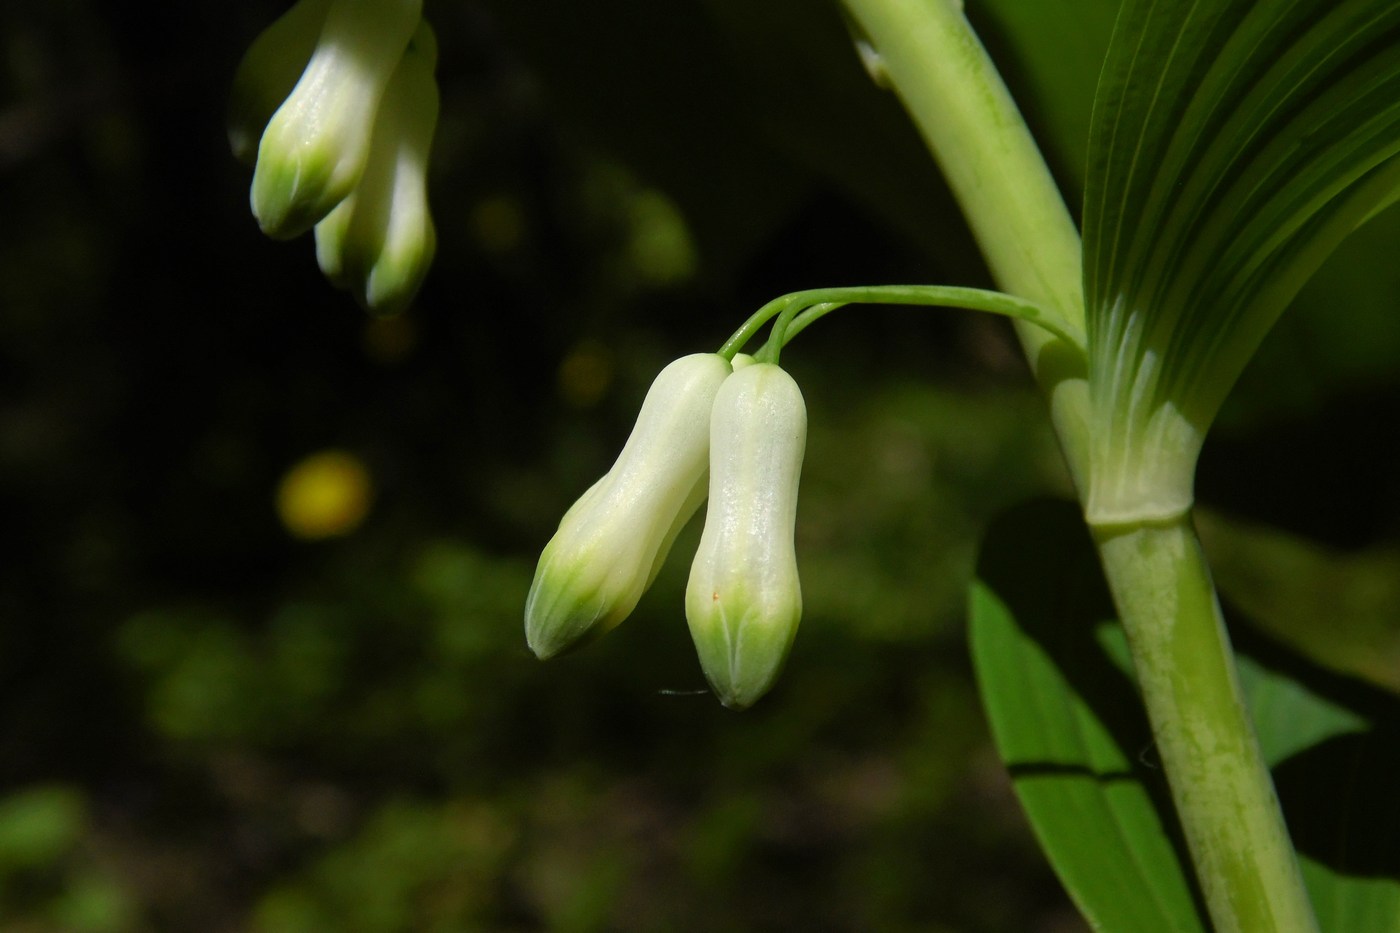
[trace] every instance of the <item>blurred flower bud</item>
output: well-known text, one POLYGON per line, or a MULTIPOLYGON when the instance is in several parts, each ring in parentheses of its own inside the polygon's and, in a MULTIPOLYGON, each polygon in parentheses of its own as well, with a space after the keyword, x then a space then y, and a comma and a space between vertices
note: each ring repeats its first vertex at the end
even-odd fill
POLYGON ((542 554, 525 607, 526 638, 534 654, 544 659, 608 631, 629 614, 656 575, 676 535, 703 500, 708 459, 710 411, 716 394, 731 372, 730 364, 717 354, 694 354, 672 362, 659 374, 646 396, 632 433, 612 469, 573 505, 542 554))
POLYGON ((390 80, 376 118, 363 174, 351 193, 315 228, 318 263, 331 282, 349 289, 366 309, 386 316, 408 307, 425 277, 435 250, 435 232, 427 201, 427 163, 440 103, 433 74, 437 46, 430 27, 423 21, 390 80))
POLYGON ((228 116, 229 141, 235 157, 251 166, 256 158, 259 140, 272 116, 294 88, 316 46, 331 0, 300 0, 258 36, 245 54, 235 74, 231 89, 228 116))
POLYGON ((738 710, 748 707, 769 689, 781 670, 800 621, 802 602, 794 546, 794 530, 799 481, 806 436, 806 413, 803 398, 794 380, 775 364, 754 363, 739 369, 720 386, 711 416, 709 502, 703 535, 693 564, 686 593, 686 614, 702 667, 714 691, 724 705, 738 710))
POLYGON ((260 142, 250 198, 254 215, 265 233, 276 238, 289 238, 310 229, 346 197, 359 180, 369 153, 371 130, 383 93, 421 17, 421 0, 332 0, 314 51, 299 81, 269 122, 260 142))

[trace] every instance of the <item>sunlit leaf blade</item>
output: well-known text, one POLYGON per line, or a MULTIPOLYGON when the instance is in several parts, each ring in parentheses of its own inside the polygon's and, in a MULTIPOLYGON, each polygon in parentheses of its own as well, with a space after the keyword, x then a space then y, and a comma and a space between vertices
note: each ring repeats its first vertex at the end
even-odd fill
POLYGON ((1113 613, 1078 511, 1056 502, 1017 509, 995 525, 986 539, 971 596, 971 641, 976 672, 997 747, 1012 776, 1016 792, 1047 855, 1073 899, 1096 930, 1197 931, 1204 929, 1176 844, 1169 836, 1153 798, 1167 799, 1161 772, 1150 761, 1150 731, 1131 683, 1096 639, 1096 632, 1112 623, 1113 613))
POLYGON ((1196 442, 1259 342, 1301 285, 1346 235, 1393 197, 1400 180, 1400 5, 1391 0, 1267 0, 1204 3, 1181 0, 1127 0, 1117 23, 1094 104, 1084 216, 1085 282, 1091 352, 1091 383, 1102 419, 1113 418, 1118 435, 1138 433, 1166 406, 1177 408, 1190 430, 1178 432, 1185 457, 1193 466, 1196 442))
MULTIPOLYGON (((996 743, 1035 831, 1070 894, 1097 930, 1202 930, 1163 781, 1131 674, 1121 630, 1113 621, 1102 578, 1077 509, 1069 504, 1042 503, 1015 509, 994 525, 985 542, 971 599, 972 655, 996 743)), ((1393 791, 1400 768, 1400 705, 1392 696, 1327 672, 1246 631, 1238 632, 1241 680, 1266 759, 1271 766, 1322 930, 1356 933, 1393 933, 1400 915, 1400 796, 1393 791)))

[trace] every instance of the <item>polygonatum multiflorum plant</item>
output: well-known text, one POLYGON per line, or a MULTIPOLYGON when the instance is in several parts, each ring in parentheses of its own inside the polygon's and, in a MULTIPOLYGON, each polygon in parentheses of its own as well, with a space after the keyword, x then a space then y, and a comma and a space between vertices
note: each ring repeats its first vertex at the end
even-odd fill
MULTIPOLYGON (((631 613, 689 519, 705 505, 703 529, 684 604, 702 670, 725 706, 747 708, 774 686, 800 624, 802 601, 794 533, 808 410, 780 355, 800 332, 845 305, 874 303, 966 309, 1010 316, 1044 396, 1079 498, 1077 515, 1031 508, 991 531, 969 601, 974 664, 996 742, 1039 839, 1076 903, 1097 930, 1392 930, 1400 928, 1400 872, 1373 867, 1400 864, 1397 807, 1336 792, 1317 805, 1336 815, 1332 832, 1299 856, 1270 769, 1325 740, 1384 741, 1385 730, 1236 655, 1193 520, 1196 461, 1225 396, 1299 288, 1350 233, 1400 198, 1400 4, 1392 0, 1123 0, 1094 96, 1080 226, 1075 223, 1031 133, 957 0, 842 0, 864 62, 903 103, 962 208, 1000 292, 945 285, 818 288, 779 297, 756 312, 715 351, 682 356, 659 373, 616 464, 578 499, 544 549, 525 608, 526 641, 544 659, 605 634, 631 613), (1106 581, 1111 607, 1094 596, 1106 581)), ((231 138, 238 155, 256 159, 252 211, 268 235, 288 238, 315 226, 320 266, 374 311, 396 311, 409 302, 431 259, 433 238, 422 182, 437 109, 433 41, 416 0, 302 0, 253 45, 236 79, 231 138)))

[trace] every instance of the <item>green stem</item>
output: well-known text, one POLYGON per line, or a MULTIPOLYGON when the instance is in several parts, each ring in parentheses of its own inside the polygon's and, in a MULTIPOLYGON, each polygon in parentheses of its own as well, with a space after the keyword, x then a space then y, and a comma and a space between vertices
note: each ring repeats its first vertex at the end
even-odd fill
POLYGON ((800 292, 781 296, 767 303, 747 319, 741 327, 730 336, 717 352, 727 360, 731 360, 768 321, 788 308, 798 296, 804 294, 800 292))
POLYGON ((1067 322, 1033 303, 1001 292, 961 287, 909 285, 905 286, 873 286, 824 289, 795 294, 816 296, 818 301, 804 301, 805 309, 786 329, 784 344, 813 323, 838 308, 854 304, 918 306, 963 309, 996 314, 1031 323, 1084 352, 1084 335, 1067 322))
POLYGON ((1036 325, 1083 353, 1085 344, 1082 332, 1034 303, 1000 292, 962 287, 918 285, 894 285, 821 288, 790 293, 767 303, 746 321, 720 348, 719 354, 731 359, 769 319, 777 317, 772 335, 757 355, 770 362, 776 362, 776 353, 801 331, 834 310, 854 304, 874 304, 965 309, 997 314, 1036 325))
MULTIPOLYGON (((879 56, 884 74, 902 100, 958 200, 1000 289, 1040 305, 1076 332, 1084 331, 1080 236, 1036 144, 1000 76, 955 0, 842 0, 853 21, 879 56)), ((1088 473, 1088 400, 1085 357, 1068 344, 1038 328, 1019 324, 1016 329, 1037 379, 1049 399, 1053 419, 1077 486, 1082 489, 1088 473)))
POLYGON ((847 302, 837 301, 831 301, 817 304, 807 308, 793 320, 791 324, 784 333, 784 345, 809 326, 832 311, 849 306, 847 302))
POLYGON ((1188 516, 1164 524, 1131 526, 1095 531, 1100 555, 1125 627, 1159 755, 1168 776, 1178 814, 1215 929, 1225 931, 1313 931, 1317 929, 1268 770, 1264 766, 1241 691, 1210 573, 1188 516))
MULTIPOLYGON (((1214 924, 1219 930, 1304 931, 1316 929, 1269 775, 1239 696, 1232 651, 1225 636, 1212 582, 1186 515, 1166 524, 1125 526, 1097 532, 1104 568, 1133 647, 1135 664, 1181 820, 1214 924)), ((853 19, 880 58, 883 74, 899 95, 949 181, 1000 288, 1057 314, 1082 333, 1084 324, 1080 238, 1039 151, 997 71, 954 0, 842 0, 853 19)), ((1091 423, 1085 356, 1062 339, 1021 323, 1016 327, 1036 379, 1049 399, 1052 417, 1077 489, 1087 489, 1091 423)))
POLYGON ((756 361, 771 363, 775 365, 779 362, 781 351, 789 339, 788 330, 796 315, 808 305, 797 296, 808 295, 813 293, 794 293, 775 321, 769 339, 755 356, 756 361))

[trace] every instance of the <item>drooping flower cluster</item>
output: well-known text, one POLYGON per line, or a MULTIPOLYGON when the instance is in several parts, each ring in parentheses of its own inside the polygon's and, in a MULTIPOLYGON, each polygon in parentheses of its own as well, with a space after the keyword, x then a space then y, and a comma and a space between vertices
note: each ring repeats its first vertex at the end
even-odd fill
POLYGON ((315 229, 319 266, 334 283, 350 290, 361 304, 375 313, 392 314, 408 306, 420 286, 435 252, 435 232, 427 204, 426 168, 439 108, 435 78, 436 43, 429 25, 421 17, 421 0, 301 0, 254 41, 238 69, 230 99, 230 143, 238 158, 256 162, 250 197, 252 212, 265 233, 280 240, 315 229))
POLYGON ((687 586, 686 613, 704 673, 718 698, 729 708, 747 708, 770 688, 782 668, 801 617, 801 596, 793 541, 799 478, 806 437, 806 408, 795 381, 776 365, 738 356, 733 365, 718 354, 696 354, 676 360, 662 371, 649 390, 633 431, 614 466, 566 514, 540 560, 525 609, 526 638, 537 656, 545 659, 607 632, 628 615, 654 578, 678 533, 709 494, 706 523, 687 586))

